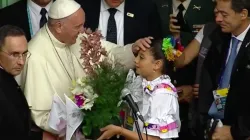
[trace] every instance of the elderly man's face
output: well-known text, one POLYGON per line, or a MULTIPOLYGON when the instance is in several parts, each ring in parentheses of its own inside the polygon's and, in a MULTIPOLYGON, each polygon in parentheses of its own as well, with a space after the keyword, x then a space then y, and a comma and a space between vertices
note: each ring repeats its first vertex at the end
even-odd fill
POLYGON ((124 0, 105 0, 108 5, 112 8, 115 8, 119 6, 124 0))
POLYGON ((63 40, 65 44, 70 45, 75 44, 76 42, 76 40, 80 32, 81 33, 83 30, 83 26, 85 22, 85 14, 82 8, 79 9, 79 10, 65 20, 63 26, 61 35, 62 35, 63 40))
POLYGON ((7 72, 14 76, 19 75, 21 72, 25 63, 26 59, 29 55, 29 53, 27 49, 27 41, 25 37, 26 36, 9 36, 4 39, 4 44, 1 48, 0 53, 0 64, 6 72, 7 72))

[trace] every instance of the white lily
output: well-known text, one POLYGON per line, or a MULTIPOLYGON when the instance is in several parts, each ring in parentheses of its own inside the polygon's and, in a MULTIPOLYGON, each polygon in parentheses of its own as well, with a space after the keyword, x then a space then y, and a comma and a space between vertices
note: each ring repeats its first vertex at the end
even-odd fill
POLYGON ((83 93, 83 89, 80 85, 76 85, 74 89, 70 92, 73 92, 71 93, 75 95, 82 94, 83 93))
POLYGON ((86 82, 85 84, 84 79, 80 78, 78 78, 76 82, 77 84, 83 87, 86 86, 86 82))
POLYGON ((89 99, 94 95, 94 91, 92 87, 90 86, 86 86, 83 88, 83 92, 85 96, 89 99))
POLYGON ((92 106, 93 107, 95 100, 98 96, 99 95, 95 94, 91 97, 93 98, 87 98, 85 101, 85 103, 83 107, 80 108, 86 110, 91 110, 92 106))

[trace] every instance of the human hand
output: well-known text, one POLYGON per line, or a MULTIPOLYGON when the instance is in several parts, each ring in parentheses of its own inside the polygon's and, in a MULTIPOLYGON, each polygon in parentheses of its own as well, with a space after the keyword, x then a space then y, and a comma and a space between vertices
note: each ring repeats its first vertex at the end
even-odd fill
POLYGON ((199 84, 194 84, 193 87, 193 96, 196 98, 198 98, 199 86, 199 84))
POLYGON ((113 125, 109 125, 105 127, 100 129, 100 130, 102 133, 102 135, 96 140, 102 140, 109 139, 115 135, 121 134, 121 133, 123 129, 124 128, 117 126, 113 125))
POLYGON ((139 39, 132 45, 132 50, 134 54, 136 54, 141 50, 145 51, 147 48, 151 48, 150 47, 151 42, 152 44, 151 39, 153 39, 153 37, 147 37, 139 39))
POLYGON ((192 92, 192 86, 188 85, 182 85, 184 86, 177 87, 177 91, 181 91, 183 92, 180 92, 179 97, 179 102, 185 102, 189 103, 192 99, 192 95, 193 97, 192 92))
POLYGON ((215 130, 215 132, 212 137, 212 140, 233 140, 230 129, 232 128, 230 126, 226 126, 226 125, 222 127, 217 127, 215 130))
POLYGON ((172 33, 175 39, 181 38, 180 37, 180 31, 181 27, 179 26, 174 25, 178 22, 178 21, 173 14, 170 15, 169 28, 170 32, 172 33))

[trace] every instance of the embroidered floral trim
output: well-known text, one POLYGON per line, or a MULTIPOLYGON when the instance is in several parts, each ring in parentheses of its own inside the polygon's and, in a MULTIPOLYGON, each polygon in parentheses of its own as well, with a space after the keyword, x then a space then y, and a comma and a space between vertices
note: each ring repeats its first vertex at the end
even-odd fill
POLYGON ((149 85, 148 84, 144 90, 146 91, 147 90, 151 91, 150 92, 150 94, 154 92, 153 91, 157 90, 158 89, 165 88, 165 89, 173 92, 177 92, 176 88, 173 87, 165 83, 162 83, 157 85, 153 88, 149 85))
POLYGON ((157 130, 163 133, 167 133, 168 131, 173 130, 178 128, 178 126, 176 122, 173 122, 169 124, 164 126, 161 126, 157 124, 145 123, 145 126, 148 128, 146 129, 157 130))

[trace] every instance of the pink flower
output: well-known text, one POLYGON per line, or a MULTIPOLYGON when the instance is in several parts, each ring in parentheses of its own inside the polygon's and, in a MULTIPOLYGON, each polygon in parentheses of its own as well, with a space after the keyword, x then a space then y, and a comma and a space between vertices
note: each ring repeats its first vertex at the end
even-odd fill
POLYGON ((75 95, 75 101, 78 107, 82 107, 84 104, 85 98, 83 94, 79 94, 81 95, 75 95))
POLYGON ((94 32, 93 32, 89 29, 85 29, 85 35, 87 36, 84 36, 80 39, 82 40, 81 45, 81 49, 80 54, 81 52, 81 57, 79 58, 83 59, 83 63, 82 64, 84 67, 86 73, 92 75, 94 75, 94 70, 95 66, 99 64, 101 60, 101 56, 104 55, 106 56, 106 51, 102 48, 101 43, 100 41, 102 37, 101 32, 97 30, 94 32))

